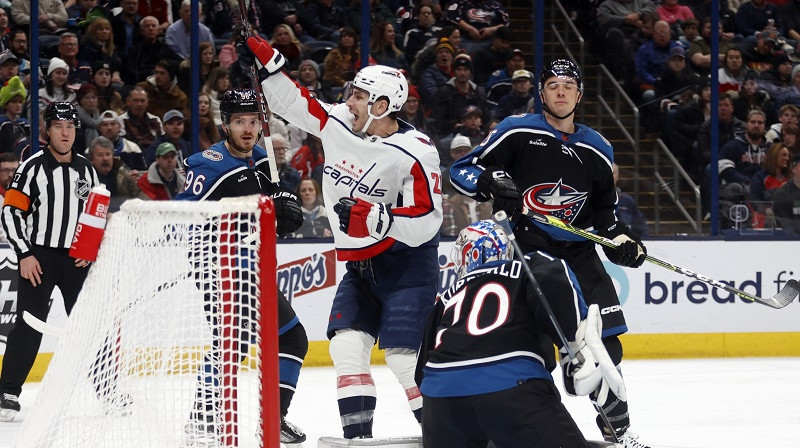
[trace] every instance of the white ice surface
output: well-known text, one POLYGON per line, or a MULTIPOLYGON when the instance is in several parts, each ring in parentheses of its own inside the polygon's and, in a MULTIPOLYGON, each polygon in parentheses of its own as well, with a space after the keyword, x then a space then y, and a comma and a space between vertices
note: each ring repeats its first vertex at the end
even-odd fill
MULTIPOLYGON (((745 447, 800 448, 800 358, 740 358, 727 359, 623 361, 623 370, 628 390, 633 430, 640 434, 641 440, 654 448, 724 448, 745 447)), ((315 448, 317 439, 322 436, 341 437, 341 431, 336 403, 335 374, 333 368, 303 368, 288 418, 307 432, 308 438, 304 448, 315 448)), ((403 392, 387 366, 374 366, 373 373, 378 392, 378 400, 373 431, 376 436, 396 436, 419 435, 421 430, 410 412, 403 392)), ((25 385, 21 399, 23 410, 14 423, 0 423, 0 448, 13 447, 26 411, 32 406, 40 383, 25 385)), ((587 398, 564 397, 565 403, 587 438, 596 439, 600 437, 594 422, 594 411, 587 398)), ((560 387, 560 376, 556 380, 560 387)))

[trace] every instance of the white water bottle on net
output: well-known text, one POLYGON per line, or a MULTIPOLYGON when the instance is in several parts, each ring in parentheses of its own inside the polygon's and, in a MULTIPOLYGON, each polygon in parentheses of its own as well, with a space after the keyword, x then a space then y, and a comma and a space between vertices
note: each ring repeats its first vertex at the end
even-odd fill
POLYGON ((89 274, 46 373, 35 407, 28 411, 17 447, 139 447, 277 447, 279 438, 277 326, 275 267, 275 219, 271 199, 256 196, 212 202, 127 201, 110 219, 97 260, 89 274))

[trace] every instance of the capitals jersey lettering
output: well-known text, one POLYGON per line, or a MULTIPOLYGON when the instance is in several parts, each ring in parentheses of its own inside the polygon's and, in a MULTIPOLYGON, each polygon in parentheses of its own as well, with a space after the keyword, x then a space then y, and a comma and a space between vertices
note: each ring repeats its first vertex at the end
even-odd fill
MULTIPOLYGON (((425 396, 436 397, 470 396, 510 389, 529 379, 540 378, 552 381, 550 373, 555 364, 551 340, 558 340, 557 334, 550 323, 548 316, 524 272, 521 261, 501 261, 488 264, 466 275, 441 296, 429 318, 417 367, 418 383, 421 369, 422 377, 420 390, 425 396)), ((574 275, 563 260, 554 258, 542 252, 535 252, 525 256, 563 330, 571 342, 581 320, 586 316, 587 308, 574 275)))
MULTIPOLYGON (((454 163, 450 170, 452 184, 461 193, 479 200, 487 200, 477 190, 477 178, 488 167, 499 167, 508 172, 522 194, 524 206, 539 213, 553 216, 572 225, 586 229, 607 228, 616 221, 615 208, 617 198, 612 175, 613 150, 609 142, 598 133, 585 125, 575 124, 575 134, 564 134, 550 125, 541 114, 524 114, 506 118, 471 152, 454 163)), ((584 240, 579 237, 547 225, 533 222, 553 238, 565 240, 584 240)))
POLYGON ((271 110, 306 131, 319 137, 324 145, 325 160, 322 183, 323 197, 333 233, 338 259, 347 261, 367 259, 384 252, 397 242, 413 247, 425 245, 438 245, 438 236, 442 221, 441 178, 438 153, 430 138, 400 120, 400 130, 385 138, 374 136, 365 138, 352 132, 353 116, 345 104, 330 105, 320 102, 309 94, 308 90, 297 85, 285 73, 281 72, 264 80, 262 87, 271 110), (342 197, 355 197, 373 203, 383 203, 391 207, 393 223, 387 236, 381 240, 351 237, 339 229, 338 214, 332 209, 342 197))
POLYGON ((203 152, 194 154, 186 159, 187 167, 185 190, 176 196, 175 200, 218 200, 222 198, 238 197, 256 194, 272 195, 274 185, 269 180, 268 156, 265 150, 259 146, 255 146, 251 157, 245 159, 232 156, 225 146, 224 140, 215 144, 203 152))

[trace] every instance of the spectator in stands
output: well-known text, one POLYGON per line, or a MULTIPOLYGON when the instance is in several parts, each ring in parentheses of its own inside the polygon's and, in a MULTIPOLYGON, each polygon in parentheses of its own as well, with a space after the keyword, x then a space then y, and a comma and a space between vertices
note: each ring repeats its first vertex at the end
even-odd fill
MULTIPOLYGON (((39 0, 38 16, 39 34, 56 34, 65 30, 67 25, 68 15, 64 3, 60 0, 39 0)), ((12 18, 15 24, 19 26, 31 24, 31 4, 30 0, 11 0, 11 7, 12 18)))
POLYGON ((98 135, 98 128, 100 113, 98 106, 97 88, 93 84, 89 83, 83 85, 76 93, 76 99, 77 103, 76 110, 81 123, 80 128, 76 131, 75 146, 81 154, 88 146, 89 142, 93 141, 98 135))
POLYGON ((341 87, 348 81, 352 81, 360 65, 360 50, 357 44, 357 38, 354 28, 346 27, 341 30, 338 45, 330 51, 324 60, 323 65, 325 68, 323 79, 331 83, 332 86, 341 87))
POLYGON ((687 6, 678 4, 678 0, 664 0, 663 4, 657 7, 656 11, 660 19, 666 22, 670 25, 680 25, 688 19, 694 19, 695 17, 691 9, 687 6))
POLYGON ((442 28, 435 25, 435 18, 432 5, 419 5, 416 9, 416 24, 410 29, 406 31, 403 42, 406 58, 410 64, 413 64, 418 52, 424 48, 428 41, 432 40, 436 41, 436 33, 442 28))
MULTIPOLYGON (((711 17, 708 17, 701 23, 700 34, 701 39, 695 39, 691 44, 687 52, 688 58, 691 64, 693 70, 702 76, 707 76, 710 74, 711 60, 711 17)), ((723 56, 731 45, 720 40, 719 49, 720 60, 722 60, 723 56)), ((721 36, 722 31, 720 28, 719 32, 721 36)))
MULTIPOLYGON (((191 152, 201 152, 207 149, 220 140, 220 134, 212 113, 208 94, 202 93, 198 96, 199 136, 199 148, 191 152)), ((184 135, 186 140, 189 140, 191 136, 191 130, 189 126, 185 126, 186 130, 184 135)))
POLYGON ((463 45, 469 51, 478 44, 489 42, 499 29, 510 27, 510 17, 499 1, 490 0, 455 0, 449 4, 444 13, 445 20, 459 29, 462 33, 464 41, 463 45))
POLYGON ((0 87, 13 77, 19 75, 19 62, 16 56, 10 50, 6 50, 0 53, 0 87))
POLYGON ((779 14, 783 22, 784 28, 784 35, 793 41, 800 42, 800 0, 789 0, 784 3, 782 7, 779 7, 779 14))
MULTIPOLYGON (((10 185, 16 171, 20 164, 19 158, 13 153, 6 152, 0 154, 0 198, 4 198, 8 188, 10 185)), ((5 235, 3 235, 3 239, 5 240, 5 235)))
MULTIPOLYGON (((693 91, 694 95, 688 100, 676 105, 663 115, 661 137, 666 145, 695 183, 700 184, 703 178, 703 169, 708 162, 704 160, 703 150, 698 147, 698 134, 703 124, 710 115, 711 85, 707 83, 693 91)), ((725 101, 731 111, 730 98, 725 101)))
POLYGON ((157 117, 163 116, 167 111, 175 109, 185 112, 189 110, 189 100, 187 95, 178 87, 176 78, 177 66, 174 62, 164 59, 156 63, 153 75, 147 78, 147 80, 137 84, 137 87, 141 87, 147 94, 148 102, 147 111, 157 117))
POLYGON ((120 93, 115 90, 111 83, 111 68, 109 63, 105 61, 99 61, 92 65, 92 79, 91 84, 95 86, 97 90, 98 104, 98 109, 102 111, 109 110, 113 110, 118 113, 122 113, 123 103, 120 93))
POLYGON ((633 57, 638 47, 634 40, 634 33, 646 24, 643 20, 646 15, 652 15, 657 17, 655 4, 649 0, 606 0, 597 7, 597 18, 600 37, 603 39, 605 49, 612 72, 616 75, 617 79, 626 80, 633 74, 633 57))
POLYGON ((67 63, 59 58, 55 57, 50 60, 47 73, 45 87, 41 88, 38 95, 39 109, 40 116, 49 104, 54 101, 61 102, 69 102, 75 104, 75 94, 67 85, 69 70, 67 63))
POLYGON ((777 32, 773 30, 765 30, 757 34, 755 43, 748 39, 745 39, 738 45, 742 52, 744 64, 754 70, 763 73, 772 68, 772 59, 778 36, 777 32))
POLYGON ((678 104, 682 103, 688 94, 690 95, 697 92, 707 83, 707 79, 702 78, 691 69, 686 62, 686 56, 685 51, 681 45, 675 45, 670 50, 670 56, 666 65, 656 81, 655 88, 655 97, 661 99, 662 107, 662 112, 664 112, 664 101, 671 103, 678 104))
POLYGON ((279 185, 291 191, 297 191, 301 178, 300 172, 293 168, 287 159, 288 142, 281 134, 273 134, 270 136, 275 156, 276 166, 278 171, 279 185))
POLYGON ((622 191, 618 184, 620 176, 619 167, 616 163, 612 163, 612 173, 615 187, 618 199, 616 207, 617 216, 635 232, 640 238, 648 235, 646 219, 638 207, 633 197, 622 191))
POLYGON ((461 39, 460 32, 456 27, 450 26, 444 26, 437 34, 437 39, 429 41, 423 49, 418 52, 410 71, 413 83, 419 84, 423 73, 436 62, 436 54, 439 45, 442 41, 442 38, 446 38, 453 49, 453 54, 467 53, 460 45, 461 39))
POLYGON ((532 82, 533 75, 528 71, 523 69, 513 72, 512 79, 513 88, 510 93, 500 98, 497 109, 493 117, 503 119, 511 115, 521 114, 527 112, 527 104, 533 97, 532 89, 533 81, 532 82))
POLYGON ((8 13, 5 8, 0 8, 0 51, 3 51, 9 48, 9 40, 11 29, 9 26, 9 18, 8 13))
MULTIPOLYGON (((461 229, 478 220, 491 219, 493 215, 492 210, 492 201, 478 202, 473 198, 459 194, 453 189, 449 180, 449 170, 442 170, 443 175, 448 177, 442 181, 444 188, 443 203, 448 203, 449 213, 443 213, 443 220, 441 234, 445 236, 457 236, 461 229)), ((472 150, 473 146, 468 137, 457 135, 451 140, 448 160, 458 160, 472 150)))
POLYGON ((738 92, 742 83, 743 83, 747 74, 753 70, 743 64, 742 50, 737 47, 729 47, 726 52, 718 72, 719 92, 738 92))
POLYGON ((511 32, 509 28, 500 28, 494 35, 490 45, 481 47, 470 53, 472 57, 476 70, 474 74, 474 80, 476 84, 483 86, 487 83, 491 74, 506 67, 508 60, 512 54, 511 48, 511 32))
POLYGON ((233 36, 234 20, 230 1, 226 0, 205 0, 206 5, 204 17, 204 23, 210 30, 213 35, 218 38, 223 38, 226 36, 233 36))
POLYGON ((323 147, 321 140, 316 136, 312 134, 307 134, 303 145, 294 155, 291 162, 292 167, 299 171, 302 178, 310 177, 320 183, 325 159, 323 147))
MULTIPOLYGON (((26 152, 25 149, 30 146, 31 138, 31 132, 30 123, 21 115, 26 98, 27 92, 19 77, 12 77, 0 90, 0 108, 4 108, 4 113, 0 118, 0 153, 11 153, 18 157, 26 152)), ((0 186, 5 187, 8 185, 4 182, 0 186)))
POLYGON ((525 60, 524 53, 519 49, 513 49, 509 57, 506 62, 506 68, 494 71, 489 78, 485 87, 487 94, 487 102, 490 107, 496 108, 499 99, 512 91, 512 75, 515 71, 525 69, 525 60))
MULTIPOLYGON (((741 86, 739 94, 733 102, 734 108, 734 115, 742 121, 746 120, 749 111, 757 109, 769 113, 774 110, 771 100, 766 92, 762 89, 760 89, 757 81, 759 76, 754 70, 753 73, 748 73, 745 77, 745 81, 741 86)), ((775 122, 774 118, 770 117, 767 122, 775 122)))
MULTIPOLYGON (((114 44, 121 56, 128 55, 132 47, 140 41, 140 27, 142 18, 146 16, 152 16, 150 13, 143 16, 138 13, 139 5, 139 0, 120 0, 121 12, 110 19, 114 37, 114 44)), ((172 22, 165 22, 162 28, 158 27, 159 22, 157 18, 153 17, 155 21, 158 33, 165 31, 167 26, 172 22)), ((148 0, 142 0, 142 4, 148 4, 148 0)))
POLYGON ((454 57, 454 48, 447 38, 440 38, 436 47, 435 58, 435 64, 425 70, 420 79, 419 86, 419 91, 426 113, 431 114, 436 109, 437 93, 451 78, 453 69, 452 65, 454 57))
MULTIPOLYGON (((641 101, 647 103, 655 98, 655 84, 659 79, 672 55, 671 49, 681 46, 675 41, 671 40, 671 34, 668 22, 660 20, 654 23, 652 39, 638 48, 635 56, 636 78, 636 82, 639 88, 638 92, 641 97, 641 101)), ((684 49, 680 48, 680 52, 675 54, 682 54, 684 49)))
MULTIPOLYGON (((148 147, 159 136, 163 133, 161 122, 159 117, 151 113, 147 112, 149 105, 149 99, 147 91, 143 87, 137 85, 129 94, 126 100, 127 111, 120 115, 119 119, 124 129, 126 138, 135 143, 140 147, 148 147)), ((134 170, 144 170, 147 166, 142 158, 141 164, 128 167, 134 170)))
POLYGON ((754 109, 748 113, 746 124, 746 131, 744 135, 738 135, 721 147, 719 158, 719 176, 722 183, 736 183, 748 185, 753 175, 759 168, 765 157, 768 144, 764 137, 765 131, 766 116, 762 110, 754 109))
POLYGON ((800 152, 800 145, 797 144, 800 143, 800 126, 793 124, 788 124, 782 127, 781 137, 781 142, 790 150, 793 155, 800 152))
POLYGON ((774 123, 771 125, 766 133, 765 137, 768 143, 773 144, 782 141, 782 131, 783 127, 789 124, 796 125, 798 124, 798 115, 800 115, 800 109, 793 104, 785 104, 778 110, 778 123, 774 123))
POLYGON ((765 0, 751 0, 746 2, 742 2, 736 12, 736 22, 739 34, 746 38, 754 35, 769 27, 775 30, 779 34, 783 34, 783 24, 777 6, 770 4, 765 0))
POLYGON ((483 110, 481 107, 475 105, 471 105, 466 107, 461 118, 461 122, 456 127, 456 131, 457 135, 462 135, 468 137, 473 147, 478 145, 486 137, 487 133, 483 128, 483 120, 482 122, 483 110))
MULTIPOLYGON (((59 39, 58 49, 59 57, 68 65, 68 84, 76 89, 82 84, 89 82, 91 78, 91 65, 85 61, 79 60, 77 56, 79 48, 78 43, 78 37, 73 33, 68 32, 61 35, 59 39)), ((112 82, 116 81, 112 77, 112 82)))
POLYGON ((320 71, 319 64, 309 58, 301 62, 298 68, 298 84, 308 90, 311 95, 326 103, 332 103, 336 100, 330 95, 330 86, 320 80, 320 71))
POLYGON ((159 60, 166 59, 175 61, 179 60, 178 55, 167 45, 159 38, 158 20, 150 15, 142 19, 140 23, 141 38, 134 45, 130 47, 127 53, 127 66, 125 83, 130 84, 135 84, 145 80, 152 74, 156 64, 159 60))
POLYGON ((98 18, 91 23, 87 28, 79 48, 77 58, 90 64, 94 64, 97 61, 103 60, 109 62, 112 72, 112 83, 122 83, 121 73, 122 62, 118 55, 114 45, 112 30, 110 22, 104 18, 98 18))
POLYGON ((145 163, 149 166, 156 160, 158 147, 164 143, 170 143, 175 149, 177 153, 177 166, 181 168, 185 167, 184 160, 193 153, 190 143, 182 138, 185 131, 185 124, 184 115, 180 110, 174 109, 166 112, 163 116, 162 124, 164 133, 160 136, 148 147, 143 152, 145 163))
POLYGON ((421 97, 416 86, 410 84, 408 98, 402 109, 398 113, 398 118, 412 125, 417 130, 427 135, 430 135, 430 131, 431 123, 424 113, 421 106, 421 97))
MULTIPOLYGON (((211 71, 216 67, 220 66, 219 61, 216 59, 214 46, 208 42, 200 42, 199 47, 200 58, 199 77, 200 86, 204 85, 211 71)), ((178 74, 177 78, 178 86, 185 93, 191 91, 191 86, 192 64, 190 56, 179 63, 178 70, 178 74)))
MULTIPOLYGON (((156 18, 160 24, 159 34, 166 34, 168 28, 175 20, 173 10, 177 5, 179 1, 161 0, 139 0, 136 11, 140 17, 152 16, 156 18)), ((126 0, 120 0, 121 5, 125 8, 124 4, 126 0)))
POLYGON ((791 180, 776 190, 773 194, 773 212, 782 228, 789 234, 800 235, 800 207, 796 204, 800 204, 800 154, 795 154, 792 159, 791 166, 791 171, 792 175, 791 180))
POLYGON ((404 53, 395 43, 395 32, 392 23, 388 22, 381 22, 372 27, 370 38, 370 55, 378 64, 408 70, 409 66, 404 53))
POLYGON ((107 139, 112 143, 113 153, 114 157, 119 159, 129 170, 134 170, 141 171, 146 170, 147 166, 145 163, 141 148, 134 142, 122 137, 122 127, 120 117, 117 113, 111 110, 107 110, 100 114, 99 134, 107 139))
POLYGON ((274 30, 272 39, 270 42, 271 46, 280 52, 287 60, 284 70, 296 79, 298 64, 308 58, 308 50, 306 46, 298 40, 290 26, 285 24, 279 24, 274 30))
POLYGON ((306 2, 306 10, 308 18, 310 19, 308 31, 314 39, 323 41, 338 42, 340 38, 340 34, 344 24, 344 16, 345 10, 340 4, 334 4, 334 0, 310 0, 306 2))
POLYGON ((791 177, 791 169, 790 164, 792 155, 789 149, 779 142, 769 147, 762 165, 762 169, 758 170, 751 178, 749 196, 750 206, 753 211, 753 228, 764 228, 766 219, 774 220, 771 202, 776 189, 784 185, 791 177))
POLYGON ((26 31, 24 28, 14 28, 9 35, 9 49, 16 58, 18 62, 18 73, 26 88, 29 88, 30 84, 30 71, 31 73, 30 57, 28 53, 28 39, 26 31))
POLYGON ((691 43, 698 39, 702 39, 699 33, 699 26, 700 24, 698 20, 694 18, 686 20, 681 26, 682 34, 678 36, 678 41, 684 49, 688 51, 691 45, 691 43))
MULTIPOLYGON (((185 59, 190 56, 191 50, 191 0, 183 0, 179 12, 180 18, 167 28, 165 42, 181 59, 185 59)), ((214 37, 208 27, 201 23, 199 26, 198 42, 209 42, 213 44, 214 37)), ((201 8, 197 15, 202 15, 202 7, 203 3, 198 2, 198 8, 201 8)))
MULTIPOLYGON (((369 21, 372 27, 381 22, 394 22, 397 18, 393 11, 385 2, 378 0, 369 0, 369 10, 370 14, 369 21)), ((361 11, 362 0, 350 0, 348 9, 345 15, 345 25, 355 29, 360 35, 362 22, 361 11)))
POLYGON ((303 178, 298 185, 297 192, 302 204, 303 222, 300 228, 293 232, 293 238, 329 238, 333 236, 331 231, 330 224, 324 205, 320 186, 314 179, 308 178, 303 178))
POLYGON ((211 113, 214 119, 215 126, 221 126, 222 122, 219 106, 222 95, 230 88, 229 75, 228 71, 220 67, 216 68, 212 69, 201 91, 209 97, 210 103, 211 113))
POLYGON ((131 198, 148 199, 138 186, 135 180, 119 158, 115 157, 113 142, 103 136, 99 136, 89 144, 88 158, 97 173, 100 182, 104 184, 111 194, 110 212, 117 211, 123 202, 131 198))
MULTIPOLYGON (((719 146, 721 147, 737 135, 742 134, 746 131, 745 123, 734 115, 734 108, 733 101, 729 93, 720 93, 718 100, 718 138, 719 146)), ((697 135, 697 141, 699 153, 701 157, 703 167, 710 162, 711 146, 710 140, 711 130, 711 122, 710 118, 705 120, 698 130, 697 135)))
POLYGON ((177 169, 178 163, 178 151, 172 143, 167 142, 163 142, 156 148, 155 155, 155 161, 150 164, 147 172, 138 179, 137 186, 145 196, 153 200, 170 200, 175 197, 178 193, 184 190, 185 180, 185 176, 177 169))
POLYGON ((434 110, 435 124, 438 128, 438 135, 443 136, 454 133, 460 117, 464 114, 468 106, 476 106, 481 112, 486 106, 486 97, 484 89, 472 81, 473 65, 469 55, 463 54, 457 56, 453 62, 453 77, 436 92, 436 105, 434 110))
POLYGON ((791 75, 793 66, 792 62, 784 52, 780 51, 775 51, 772 57, 772 67, 768 70, 762 72, 759 81, 759 86, 768 92, 771 98, 776 101, 781 89, 791 86, 791 75))

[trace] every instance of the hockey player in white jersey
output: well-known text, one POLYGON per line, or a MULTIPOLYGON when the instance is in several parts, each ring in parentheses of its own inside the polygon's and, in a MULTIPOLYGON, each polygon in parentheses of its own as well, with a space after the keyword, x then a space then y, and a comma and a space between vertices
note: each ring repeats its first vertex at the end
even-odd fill
POLYGON ((414 380, 415 361, 427 317, 434 303, 438 278, 437 247, 442 218, 439 156, 430 138, 395 117, 408 97, 408 83, 397 69, 384 66, 366 66, 355 76, 347 103, 331 105, 320 102, 281 71, 286 59, 260 37, 250 37, 238 46, 241 64, 256 64, 262 88, 271 110, 322 141, 325 155, 322 184, 323 195, 334 236, 337 258, 347 262, 347 271, 337 290, 329 319, 330 354, 336 368, 338 402, 344 436, 348 439, 372 437, 372 423, 376 400, 376 392, 369 365, 371 348, 378 340, 387 363, 404 389, 416 418, 420 422, 422 399, 414 380))

